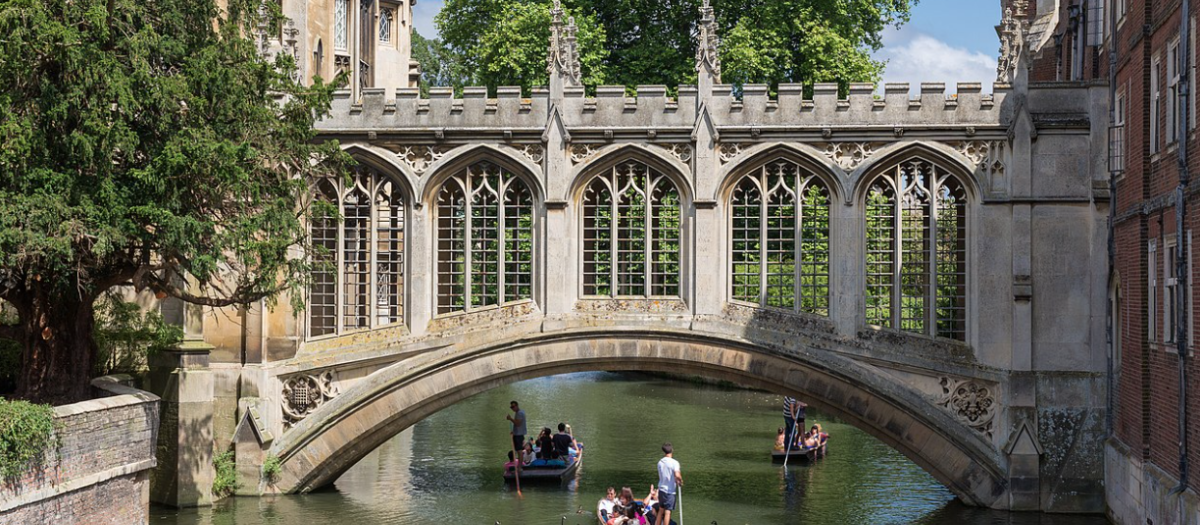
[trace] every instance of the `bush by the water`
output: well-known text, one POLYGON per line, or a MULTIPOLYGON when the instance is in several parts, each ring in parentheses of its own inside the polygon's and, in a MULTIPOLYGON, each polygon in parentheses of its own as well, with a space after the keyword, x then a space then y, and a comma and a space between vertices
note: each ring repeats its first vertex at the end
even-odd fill
POLYGON ((48 452, 55 446, 54 413, 52 406, 34 404, 23 401, 11 401, 0 398, 0 476, 5 481, 20 479, 21 474, 40 463, 48 452))

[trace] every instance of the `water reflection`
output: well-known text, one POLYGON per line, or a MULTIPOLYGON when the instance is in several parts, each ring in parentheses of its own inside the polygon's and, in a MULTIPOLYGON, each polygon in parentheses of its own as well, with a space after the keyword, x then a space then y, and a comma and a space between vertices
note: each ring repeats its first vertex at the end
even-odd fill
POLYGON ((607 486, 630 486, 640 498, 656 479, 655 468, 662 441, 673 441, 685 480, 683 502, 686 522, 722 525, 792 523, 854 524, 903 523, 972 525, 1001 523, 1019 525, 1079 525, 1103 522, 1103 518, 1009 513, 970 508, 958 503, 944 487, 902 455, 857 429, 810 411, 809 422, 820 421, 831 436, 828 455, 812 465, 772 465, 767 454, 782 420, 779 396, 654 378, 590 372, 536 379, 493 389, 436 414, 387 442, 340 478, 332 490, 300 496, 234 499, 211 509, 176 511, 155 509, 155 524, 354 523, 424 524, 429 523, 594 525, 595 504, 607 486), (528 413, 530 432, 568 421, 588 450, 577 479, 565 486, 524 486, 520 496, 501 479, 501 465, 508 449, 506 413, 509 400, 517 398, 528 413))

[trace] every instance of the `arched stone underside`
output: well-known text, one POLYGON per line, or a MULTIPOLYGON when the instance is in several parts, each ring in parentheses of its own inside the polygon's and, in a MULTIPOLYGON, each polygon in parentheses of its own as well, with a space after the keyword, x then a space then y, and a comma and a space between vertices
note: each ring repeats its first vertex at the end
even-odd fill
POLYGON ((498 386, 530 378, 578 371, 656 371, 698 375, 799 397, 820 410, 833 414, 878 438, 914 461, 968 504, 997 508, 1009 507, 1006 459, 991 443, 918 392, 870 366, 834 352, 817 351, 780 352, 740 341, 669 331, 613 331, 577 330, 455 351, 416 367, 401 363, 381 369, 327 403, 274 443, 270 452, 284 460, 276 487, 286 492, 307 492, 328 484, 378 446, 411 425, 466 398, 498 386))

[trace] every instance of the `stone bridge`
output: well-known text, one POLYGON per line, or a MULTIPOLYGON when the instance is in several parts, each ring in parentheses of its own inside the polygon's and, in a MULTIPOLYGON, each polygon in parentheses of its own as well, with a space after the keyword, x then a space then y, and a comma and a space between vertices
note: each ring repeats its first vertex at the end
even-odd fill
POLYGON ((338 207, 340 217, 312 214, 315 268, 304 312, 256 307, 236 312, 209 312, 191 334, 210 343, 217 445, 232 442, 249 473, 269 455, 281 458, 280 477, 253 490, 308 491, 327 485, 378 445, 427 416, 475 393, 527 378, 584 370, 647 370, 699 375, 795 396, 872 434, 916 462, 968 504, 1004 509, 1103 512, 1101 449, 1104 436, 1107 177, 1105 163, 1106 88, 1075 83, 1028 84, 1020 67, 1007 84, 959 84, 950 96, 943 84, 887 84, 878 96, 870 84, 833 84, 730 87, 720 83, 709 12, 702 24, 697 86, 624 88, 580 86, 568 27, 556 20, 551 41, 551 86, 524 95, 519 88, 432 89, 425 99, 414 89, 345 91, 320 126, 322 137, 337 139, 360 164, 350 179, 313 181, 313 199, 338 207))

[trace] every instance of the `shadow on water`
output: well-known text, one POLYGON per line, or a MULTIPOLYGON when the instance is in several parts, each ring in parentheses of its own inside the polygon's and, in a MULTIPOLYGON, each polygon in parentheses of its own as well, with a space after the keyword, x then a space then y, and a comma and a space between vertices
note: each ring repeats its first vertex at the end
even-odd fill
POLYGON ((828 456, 810 465, 774 465, 768 455, 782 420, 778 395, 639 375, 584 373, 534 379, 492 389, 438 413, 393 438, 342 476, 331 491, 295 496, 232 499, 211 509, 178 510, 154 508, 153 524, 346 523, 432 524, 436 523, 550 525, 596 524, 595 505, 607 486, 630 487, 640 499, 655 480, 661 442, 673 441, 685 480, 683 498, 686 523, 727 525, 821 523, 825 524, 1026 525, 1080 525, 1104 522, 1103 518, 1010 513, 965 507, 922 469, 874 438, 833 418, 810 412, 809 422, 820 422, 832 436, 828 456), (568 421, 588 449, 577 479, 566 485, 523 485, 521 498, 500 476, 508 445, 507 404, 517 398, 528 413, 530 431, 568 421))

